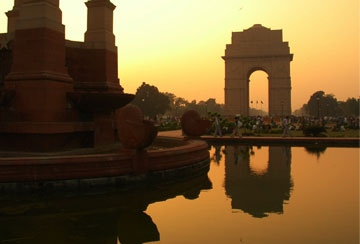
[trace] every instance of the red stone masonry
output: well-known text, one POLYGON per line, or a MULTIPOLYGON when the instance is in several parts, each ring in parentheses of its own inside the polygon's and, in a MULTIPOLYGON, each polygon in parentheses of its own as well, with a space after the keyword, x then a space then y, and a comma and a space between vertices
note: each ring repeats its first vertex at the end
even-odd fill
POLYGON ((120 86, 118 76, 117 57, 117 53, 104 49, 88 49, 82 48, 66 47, 66 64, 68 68, 69 75, 74 79, 75 83, 75 88, 85 90, 106 90, 110 89, 123 90, 120 86))
MULTIPOLYGON (((65 65, 65 37, 63 33, 46 28, 38 28, 34 29, 27 29, 17 30, 15 36, 13 55, 13 63, 11 71, 12 73, 21 72, 28 72, 32 73, 43 72, 67 74, 67 71, 65 65)), ((22 79, 28 79, 25 75, 22 79)), ((7 78, 12 80, 12 76, 7 78)), ((66 81, 70 82, 69 77, 66 81)), ((16 77, 17 80, 22 77, 16 77)))
MULTIPOLYGON (((141 164, 135 158, 135 151, 125 151, 116 153, 60 156, 38 156, 10 158, 0 157, 0 183, 23 182, 34 182, 75 179, 85 179, 107 177, 114 177, 124 175, 134 176, 135 175, 180 168, 186 166, 190 166, 199 162, 209 159, 208 144, 201 141, 189 141, 184 145, 172 148, 145 152, 146 160, 143 160, 141 164)), ((168 139, 172 143, 173 139, 168 139)))

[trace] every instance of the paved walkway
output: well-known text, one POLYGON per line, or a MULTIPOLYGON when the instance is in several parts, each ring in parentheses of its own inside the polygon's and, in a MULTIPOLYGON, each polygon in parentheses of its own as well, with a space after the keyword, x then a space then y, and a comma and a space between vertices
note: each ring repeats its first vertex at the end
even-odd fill
MULTIPOLYGON (((201 139, 205 140, 212 143, 231 143, 235 142, 240 143, 268 144, 284 144, 284 143, 292 145, 308 145, 308 144, 332 146, 342 146, 359 147, 360 142, 360 138, 340 138, 318 137, 284 137, 286 138, 280 137, 265 137, 245 136, 240 138, 238 137, 225 136, 221 137, 207 136, 202 136, 201 139)), ((169 131, 159 132, 159 136, 163 136, 181 138, 185 138, 182 135, 181 130, 176 130, 174 131, 169 131)))

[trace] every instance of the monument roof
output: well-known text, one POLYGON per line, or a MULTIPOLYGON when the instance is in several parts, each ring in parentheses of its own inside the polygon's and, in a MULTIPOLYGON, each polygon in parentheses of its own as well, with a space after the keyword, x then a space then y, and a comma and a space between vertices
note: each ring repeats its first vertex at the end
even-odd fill
POLYGON ((263 29, 270 30, 270 28, 265 27, 260 24, 254 24, 253 26, 246 30, 257 29, 263 29))

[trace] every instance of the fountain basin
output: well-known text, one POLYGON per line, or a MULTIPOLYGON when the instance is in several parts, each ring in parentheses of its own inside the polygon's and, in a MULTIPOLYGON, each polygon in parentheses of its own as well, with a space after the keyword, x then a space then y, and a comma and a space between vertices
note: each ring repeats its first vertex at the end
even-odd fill
POLYGON ((100 113, 112 111, 116 109, 124 106, 130 102, 134 99, 135 95, 131 94, 122 93, 94 92, 70 92, 66 94, 71 101, 72 101, 79 110, 87 112, 100 112, 100 113))
POLYGON ((188 141, 173 138, 159 137, 155 142, 170 145, 174 147, 163 148, 139 152, 134 150, 121 150, 120 147, 117 151, 109 152, 93 152, 89 151, 78 154, 75 152, 68 154, 37 154, 33 155, 27 154, 20 157, 16 157, 9 155, 5 155, 0 158, 0 191, 23 191, 43 189, 90 187, 94 186, 109 185, 113 185, 122 186, 132 184, 136 182, 153 182, 176 179, 207 172, 209 168, 209 157, 208 146, 206 142, 194 140, 188 141))
POLYGON ((199 113, 197 111, 193 110, 188 110, 182 115, 181 120, 181 126, 183 131, 187 136, 194 137, 200 137, 200 136, 205 134, 210 130, 212 123, 209 119, 205 118, 201 118, 199 113))

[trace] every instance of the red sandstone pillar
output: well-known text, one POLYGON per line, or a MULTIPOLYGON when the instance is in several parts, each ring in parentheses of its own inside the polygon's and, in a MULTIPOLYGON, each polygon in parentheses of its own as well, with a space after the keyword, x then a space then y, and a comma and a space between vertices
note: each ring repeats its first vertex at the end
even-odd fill
POLYGON ((115 37, 113 33, 113 12, 116 6, 111 3, 110 0, 92 0, 85 3, 88 9, 87 30, 85 34, 85 47, 92 58, 88 65, 92 72, 92 76, 86 81, 75 82, 75 87, 79 89, 102 91, 109 91, 122 92, 122 88, 119 83, 118 74, 117 52, 117 48, 115 45, 115 37))
MULTIPOLYGON (((19 7, 15 27, 15 36, 13 54, 13 62, 11 73, 6 77, 5 88, 16 91, 15 102, 15 109, 19 117, 19 121, 30 121, 43 122, 62 121, 66 120, 66 114, 67 104, 66 93, 72 90, 72 80, 69 76, 65 64, 65 28, 62 24, 62 13, 59 7, 59 0, 17 0, 14 5, 19 7)), ((10 29, 13 29, 14 23, 12 23, 10 29)))
MULTIPOLYGON (((118 73, 117 48, 115 45, 115 37, 113 33, 113 12, 116 7, 110 0, 92 0, 85 3, 88 9, 87 30, 85 34, 85 41, 84 45, 88 53, 92 58, 87 63, 89 69, 90 67, 92 76, 85 81, 76 82, 74 85, 75 89, 82 90, 89 90, 95 92, 108 92, 123 93, 123 88, 119 85, 118 73)), ((94 115, 94 146, 106 144, 110 144, 115 142, 114 125, 113 113, 104 108, 104 112, 96 112, 94 115)))

